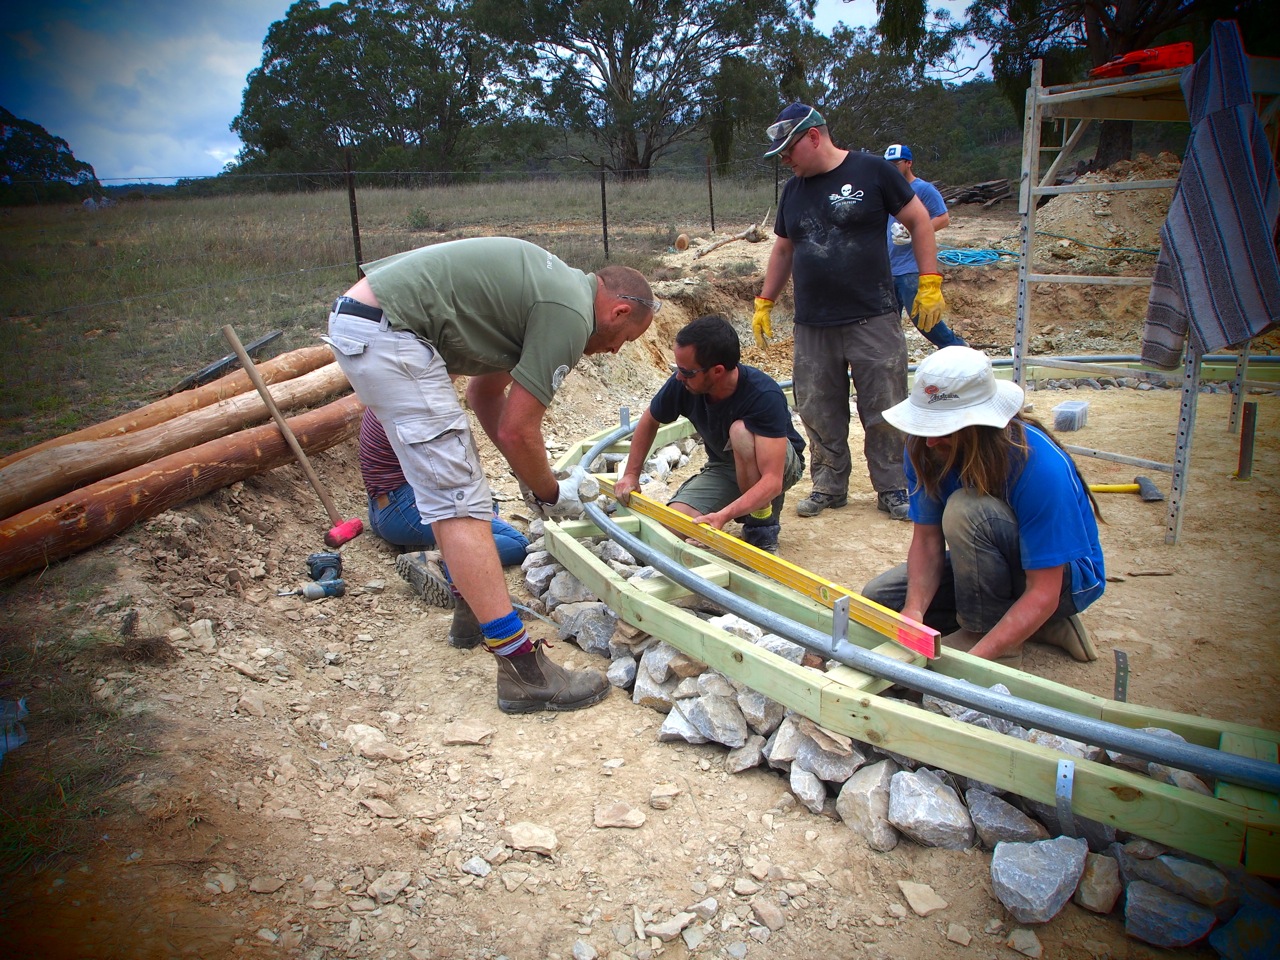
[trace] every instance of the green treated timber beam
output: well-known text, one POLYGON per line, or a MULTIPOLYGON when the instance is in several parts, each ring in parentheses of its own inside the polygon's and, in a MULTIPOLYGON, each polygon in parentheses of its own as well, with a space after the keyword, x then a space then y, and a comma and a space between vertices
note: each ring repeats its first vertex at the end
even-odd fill
MULTIPOLYGON (((930 669, 942 675, 965 680, 987 688, 1002 682, 1014 696, 1047 706, 1134 729, 1157 727, 1173 731, 1191 743, 1218 749, 1223 735, 1280 744, 1280 732, 1251 726, 1104 698, 961 652, 944 648, 940 657, 930 662, 930 669)), ((826 633, 832 630, 831 610, 752 571, 732 565, 725 566, 731 571, 727 589, 792 621, 826 633)), ((641 523, 637 516, 623 511, 613 520, 648 544, 689 567, 725 563, 724 559, 702 548, 688 544, 656 523, 641 523)), ((849 640, 866 649, 877 649, 883 636, 853 621, 849 624, 849 640)), ((563 525, 565 532, 577 537, 602 534, 589 520, 563 525)), ((923 658, 903 662, 923 663, 923 658)))
POLYGON ((1275 743, 1280 741, 1280 732, 1105 698, 1083 692, 1025 672, 1008 669, 956 651, 944 651, 944 656, 932 662, 931 669, 941 674, 987 686, 997 682, 1003 682, 1014 696, 1087 717, 1131 728, 1158 727, 1171 730, 1189 742, 1218 749, 1223 733, 1275 743))
MULTIPOLYGON (((1280 862, 1280 833, 1253 827, 1246 832, 1245 868, 1251 872, 1264 873, 1266 864, 1280 862)), ((1265 811, 1274 815, 1280 815, 1280 796, 1220 781, 1215 787, 1215 796, 1249 808, 1265 811)), ((1274 742, 1224 732, 1219 749, 1238 755, 1275 763, 1280 759, 1280 750, 1274 742)))
MULTIPOLYGON (((709 625, 687 611, 654 601, 625 581, 554 524, 548 524, 547 543, 554 556, 626 621, 657 636, 694 658, 836 732, 1017 793, 1046 804, 1054 804, 1058 752, 955 721, 909 704, 852 689, 831 675, 803 668, 709 625)), ((1250 809, 1220 798, 1204 797, 1118 768, 1077 760, 1072 809, 1080 815, 1219 862, 1245 863, 1251 871, 1267 875, 1280 875, 1280 861, 1265 841, 1280 834, 1280 815, 1250 809), (1258 839, 1259 855, 1246 859, 1246 836, 1258 839)))

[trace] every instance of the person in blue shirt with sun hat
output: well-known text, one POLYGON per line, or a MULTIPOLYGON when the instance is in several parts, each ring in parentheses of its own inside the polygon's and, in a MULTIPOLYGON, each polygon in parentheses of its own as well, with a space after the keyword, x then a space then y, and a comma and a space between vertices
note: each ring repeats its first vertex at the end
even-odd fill
POLYGON ((954 346, 941 349, 920 363, 910 397, 885 411, 885 418, 908 436, 906 467, 913 534, 905 562, 875 578, 862 590, 865 597, 943 632, 943 645, 1020 668, 1024 643, 1029 640, 1059 647, 1080 662, 1094 661, 1098 655, 1079 614, 1104 593, 1105 567, 1097 529, 1098 506, 1070 456, 1034 418, 1022 412, 1024 393, 1019 384, 996 380, 990 359, 976 349, 954 346))

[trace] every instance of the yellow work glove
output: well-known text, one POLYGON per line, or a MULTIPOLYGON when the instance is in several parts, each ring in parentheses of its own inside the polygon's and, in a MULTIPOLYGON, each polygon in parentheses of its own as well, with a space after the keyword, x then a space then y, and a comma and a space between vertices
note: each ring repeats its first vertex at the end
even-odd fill
POLYGON ((756 297, 754 301, 755 311, 752 323, 752 329, 758 347, 762 350, 766 348, 768 341, 773 335, 771 320, 771 312, 775 301, 761 297, 756 297))
POLYGON ((928 332, 941 320, 946 304, 941 291, 942 277, 938 274, 920 274, 918 289, 912 308, 911 318, 916 327, 922 332, 928 332))

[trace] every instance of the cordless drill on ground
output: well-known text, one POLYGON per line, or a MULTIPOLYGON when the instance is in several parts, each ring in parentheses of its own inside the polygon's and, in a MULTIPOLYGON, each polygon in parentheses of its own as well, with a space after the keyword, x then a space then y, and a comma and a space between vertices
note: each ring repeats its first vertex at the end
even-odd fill
POLYGON ((339 597, 345 594, 345 581, 341 579, 342 563, 340 554, 333 552, 320 552, 309 555, 306 561, 309 575, 313 581, 295 590, 281 591, 280 596, 300 595, 309 600, 316 600, 328 597, 339 597))

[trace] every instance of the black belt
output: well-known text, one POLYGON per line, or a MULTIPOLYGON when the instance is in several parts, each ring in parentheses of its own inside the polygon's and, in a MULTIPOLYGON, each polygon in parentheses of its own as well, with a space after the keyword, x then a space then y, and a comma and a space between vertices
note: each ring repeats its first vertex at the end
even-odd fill
POLYGON ((383 310, 347 297, 340 297, 334 302, 333 313, 355 316, 373 322, 381 322, 383 318, 383 310))

